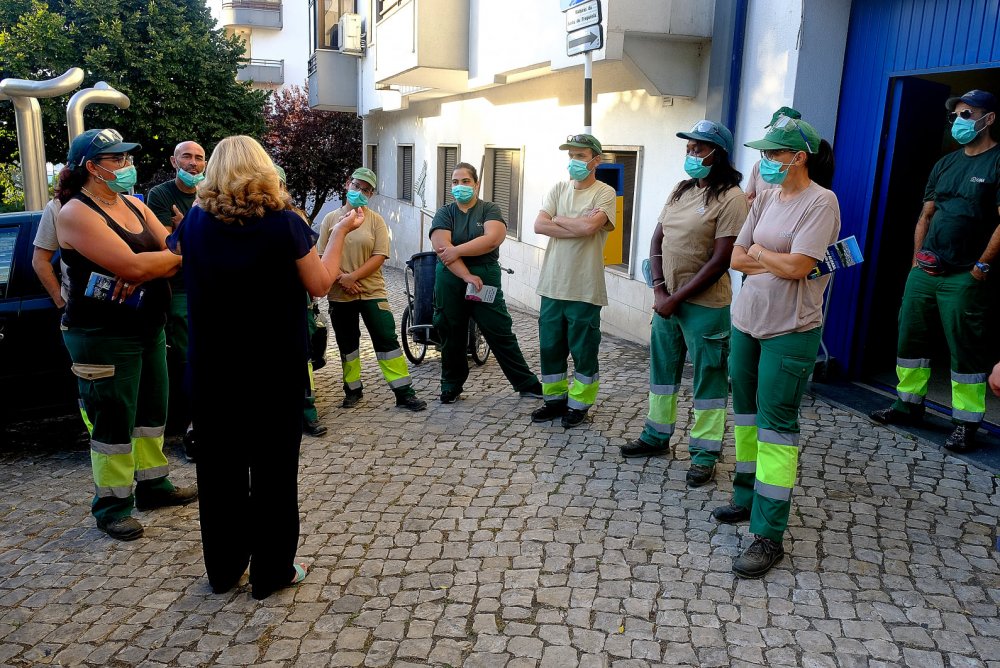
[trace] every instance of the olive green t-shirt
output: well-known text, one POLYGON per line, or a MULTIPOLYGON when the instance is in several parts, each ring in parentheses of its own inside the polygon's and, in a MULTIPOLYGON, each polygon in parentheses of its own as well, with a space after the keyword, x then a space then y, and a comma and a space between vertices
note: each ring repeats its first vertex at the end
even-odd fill
POLYGON ((932 169, 924 194, 924 201, 934 201, 936 209, 922 247, 937 254, 948 271, 970 270, 980 258, 1000 220, 1000 144, 981 154, 969 158, 961 148, 941 158, 932 169))
MULTIPOLYGON (((814 183, 787 202, 780 201, 781 188, 760 191, 753 202, 746 222, 734 244, 748 249, 755 243, 770 251, 806 255, 818 261, 824 258, 829 245, 836 241, 841 225, 839 204, 835 194, 814 183)), ((808 331, 822 325, 823 293, 830 279, 829 275, 816 279, 787 279, 766 273, 748 275, 732 306, 732 326, 758 339, 766 339, 789 333, 808 331)))
MULTIPOLYGON (((182 215, 186 215, 193 205, 196 198, 196 193, 184 193, 177 187, 175 178, 155 186, 148 191, 146 198, 146 204, 165 228, 170 232, 174 232, 172 220, 173 212, 172 207, 176 206, 182 215)), ((182 266, 173 276, 168 279, 171 289, 176 293, 185 291, 182 266)))
MULTIPOLYGON (((456 246, 482 236, 485 231, 485 221, 497 221, 502 223, 506 226, 500 207, 494 203, 481 200, 477 201, 467 212, 463 212, 454 202, 440 208, 435 215, 429 233, 432 234, 435 230, 442 229, 450 231, 452 244, 456 246)), ((466 256, 462 258, 466 266, 475 266, 499 262, 499 248, 479 256, 466 256)))
MULTIPOLYGON (((676 202, 667 201, 657 221, 663 230, 663 240, 661 245, 662 263, 665 286, 669 293, 673 293, 688 283, 711 258, 716 238, 737 237, 747 217, 748 209, 745 195, 739 187, 732 187, 717 198, 711 196, 706 202, 706 189, 695 186, 683 193, 676 202)), ((733 297, 729 273, 725 272, 718 280, 702 292, 688 299, 689 303, 712 308, 721 308, 729 305, 733 297)))
MULTIPOLYGON (((365 221, 359 228, 348 233, 344 241, 340 267, 342 272, 347 273, 353 272, 375 255, 389 257, 390 249, 388 229, 382 216, 369 208, 365 208, 365 221)), ((388 298, 381 266, 370 275, 358 281, 361 290, 361 294, 348 294, 338 283, 334 283, 328 295, 330 301, 345 302, 363 299, 367 300, 388 298)), ((325 249, 333 227, 353 209, 347 205, 326 215, 321 223, 319 240, 317 246, 321 254, 325 249)))
POLYGON ((584 302, 605 307, 608 301, 604 273, 603 249, 610 230, 615 228, 617 197, 614 188, 598 180, 586 189, 576 189, 572 181, 562 181, 552 188, 545 198, 542 209, 552 217, 559 216, 577 218, 596 208, 604 212, 608 220, 601 230, 587 237, 563 238, 550 237, 545 251, 536 293, 541 296, 553 299, 584 302))

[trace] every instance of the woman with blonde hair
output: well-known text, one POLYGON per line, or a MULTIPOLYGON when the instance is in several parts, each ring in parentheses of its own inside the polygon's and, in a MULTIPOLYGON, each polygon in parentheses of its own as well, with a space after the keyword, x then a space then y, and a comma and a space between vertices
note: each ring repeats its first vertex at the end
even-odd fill
POLYGON ((335 227, 321 261, 315 247, 316 235, 291 208, 270 157, 254 139, 241 135, 222 140, 214 150, 198 190, 199 204, 188 213, 174 238, 183 253, 190 322, 190 373, 195 426, 203 443, 196 466, 203 493, 199 510, 206 568, 212 589, 219 594, 236 586, 249 564, 253 598, 261 599, 304 578, 307 567, 294 559, 298 539, 297 468, 302 429, 302 390, 308 357, 306 322, 301 309, 303 288, 315 297, 327 294, 338 272, 344 236, 363 222, 363 214, 349 215, 335 227), (255 316, 248 332, 234 333, 235 314, 255 316))

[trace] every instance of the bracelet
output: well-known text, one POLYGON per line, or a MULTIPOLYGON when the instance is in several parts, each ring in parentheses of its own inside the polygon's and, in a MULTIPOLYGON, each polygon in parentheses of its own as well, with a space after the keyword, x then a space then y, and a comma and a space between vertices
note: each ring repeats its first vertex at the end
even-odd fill
POLYGON ((758 262, 759 264, 761 256, 764 249, 763 248, 759 250, 758 255, 756 258, 756 262, 758 262))
POLYGON ((657 283, 655 281, 652 286, 654 288, 665 284, 665 280, 661 280, 661 281, 657 283))

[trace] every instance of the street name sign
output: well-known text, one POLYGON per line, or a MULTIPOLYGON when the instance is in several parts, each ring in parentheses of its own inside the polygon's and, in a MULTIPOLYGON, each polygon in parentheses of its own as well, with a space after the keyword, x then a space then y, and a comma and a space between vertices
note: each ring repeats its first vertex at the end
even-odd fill
POLYGON ((574 31, 567 34, 567 56, 572 56, 602 48, 603 40, 603 33, 601 25, 596 25, 583 29, 574 31))
POLYGON ((584 28, 600 24, 601 20, 600 4, 599 0, 589 0, 591 1, 576 6, 565 12, 566 20, 566 32, 572 32, 584 28))
POLYGON ((565 12, 575 6, 588 2, 590 0, 560 0, 561 11, 565 12))

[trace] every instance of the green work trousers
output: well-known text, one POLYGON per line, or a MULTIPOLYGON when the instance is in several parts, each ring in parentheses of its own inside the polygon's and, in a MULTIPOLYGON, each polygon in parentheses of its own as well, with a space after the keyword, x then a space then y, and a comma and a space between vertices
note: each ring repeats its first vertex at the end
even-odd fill
POLYGON ((169 378, 169 388, 168 413, 170 420, 169 428, 172 433, 184 433, 191 421, 191 412, 187 386, 185 381, 188 347, 188 309, 186 292, 173 292, 164 329, 166 340, 167 370, 169 378))
POLYGON ((907 414, 922 412, 931 373, 930 357, 936 332, 942 330, 950 352, 952 399, 952 418, 954 422, 980 423, 984 417, 987 378, 991 364, 986 337, 989 299, 986 283, 977 280, 968 272, 933 277, 919 268, 912 268, 906 283, 899 318, 899 333, 897 353, 897 399, 892 407, 907 414))
POLYGON ((799 447, 798 415, 802 397, 814 366, 821 339, 821 328, 764 339, 757 339, 733 327, 729 363, 735 421, 736 466, 733 487, 733 504, 751 509, 750 533, 782 543, 790 512, 792 491, 797 475, 799 447))
MULTIPOLYGON (((314 372, 312 361, 310 360, 307 364, 305 383, 305 391, 303 407, 303 417, 306 422, 314 422, 318 420, 318 412, 315 406, 316 402, 314 372)), ((307 295, 307 308, 306 312, 307 330, 307 335, 311 344, 314 335, 317 329, 316 317, 314 314, 312 304, 312 298, 307 295)), ((314 351, 310 349, 310 357, 313 357, 314 351)))
POLYGON ((546 403, 566 403, 571 409, 588 410, 595 402, 599 387, 599 372, 598 353, 601 341, 600 318, 600 306, 584 302, 552 299, 542 296, 539 319, 539 338, 543 393, 546 403), (567 358, 572 355, 574 365, 573 384, 569 386, 567 358))
POLYGON ((406 362, 399 344, 395 329, 395 323, 389 302, 385 299, 360 299, 346 302, 329 301, 330 315, 335 337, 341 356, 345 394, 360 394, 363 390, 361 377, 360 342, 360 325, 359 320, 363 321, 371 339, 378 363, 385 379, 398 399, 415 395, 406 362))
POLYGON ((441 344, 442 375, 441 380, 441 393, 462 391, 469 374, 468 355, 470 318, 475 321, 509 383, 517 391, 526 390, 538 383, 538 379, 528 366, 512 329, 512 319, 506 307, 500 281, 500 268, 498 262, 468 266, 469 271, 482 279, 484 284, 498 287, 493 303, 465 300, 467 283, 456 276, 438 261, 435 278, 433 324, 441 344))
POLYGON ((63 337, 73 363, 72 370, 77 377, 84 418, 91 436, 91 462, 96 491, 91 510, 95 517, 110 521, 130 515, 134 506, 133 481, 137 482, 136 492, 141 495, 160 488, 174 489, 167 479, 168 463, 163 453, 164 431, 167 414, 168 384, 164 330, 160 328, 148 333, 127 335, 98 328, 64 328, 63 337))
POLYGON ((675 428, 677 413, 677 390, 681 382, 686 355, 690 351, 693 369, 694 419, 690 432, 688 447, 692 463, 702 466, 713 466, 720 456, 725 428, 728 393, 728 360, 731 323, 729 306, 713 308, 683 302, 669 319, 654 313, 651 331, 649 409, 641 440, 666 449, 675 428))

